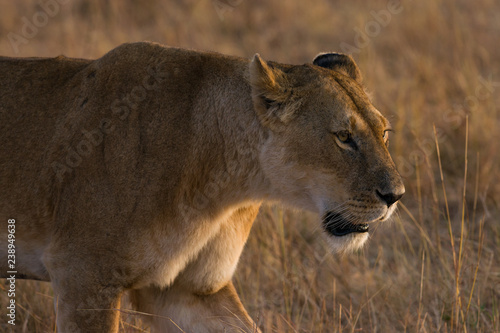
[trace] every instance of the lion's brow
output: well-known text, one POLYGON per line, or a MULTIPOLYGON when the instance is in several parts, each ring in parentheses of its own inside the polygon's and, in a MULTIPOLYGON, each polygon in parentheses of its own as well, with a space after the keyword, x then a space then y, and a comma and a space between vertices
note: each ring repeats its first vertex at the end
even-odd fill
POLYGON ((345 94, 352 102, 356 109, 355 111, 363 117, 363 110, 367 109, 371 105, 367 100, 363 100, 360 96, 360 94, 357 94, 356 88, 354 84, 350 82, 348 82, 346 78, 343 78, 339 76, 335 75, 334 80, 337 84, 342 90, 345 94))
POLYGON ((383 116, 381 116, 382 122, 384 124, 385 130, 391 130, 392 132, 393 128, 392 125, 388 119, 383 116))

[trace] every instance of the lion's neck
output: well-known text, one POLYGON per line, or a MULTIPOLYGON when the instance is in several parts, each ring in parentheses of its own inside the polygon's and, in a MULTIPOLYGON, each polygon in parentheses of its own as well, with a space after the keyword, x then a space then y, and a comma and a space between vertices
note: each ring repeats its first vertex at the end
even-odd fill
POLYGON ((260 150, 265 138, 265 131, 261 126, 254 111, 250 96, 241 99, 237 107, 227 105, 222 105, 208 114, 203 114, 200 127, 217 129, 213 131, 202 131, 203 135, 197 136, 195 152, 193 158, 196 162, 196 172, 190 175, 196 185, 188 190, 186 205, 191 207, 198 211, 211 211, 213 215, 218 215, 220 211, 232 207, 236 207, 266 200, 268 183, 261 170, 259 159, 260 150))

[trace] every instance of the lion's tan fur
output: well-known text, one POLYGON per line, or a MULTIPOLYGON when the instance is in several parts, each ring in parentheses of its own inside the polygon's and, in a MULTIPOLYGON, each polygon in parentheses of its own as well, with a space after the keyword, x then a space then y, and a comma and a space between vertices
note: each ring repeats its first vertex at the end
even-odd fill
MULTIPOLYGON (((401 191, 402 183, 381 137, 388 123, 368 100, 357 77, 348 77, 355 67, 342 66, 333 70, 311 65, 295 66, 266 62, 256 55, 253 60, 165 47, 150 43, 123 44, 96 61, 61 57, 50 59, 22 59, 0 58, 0 136, 2 143, 0 150, 0 221, 16 218, 17 270, 23 277, 51 281, 56 295, 59 331, 64 332, 115 332, 118 328, 118 311, 88 310, 119 308, 121 296, 127 291, 136 308, 159 316, 152 319, 151 326, 161 332, 172 330, 178 325, 187 331, 205 332, 253 330, 255 326, 236 296, 231 279, 261 202, 267 199, 322 213, 338 208, 347 211, 360 223, 387 218, 392 212, 374 196, 373 189, 401 191), (347 152, 336 144, 332 133, 347 126, 361 139, 360 157, 338 158, 347 152)), ((363 244, 368 234, 332 238, 333 247, 339 250, 363 244)), ((6 273, 6 227, 0 230, 0 271, 6 273)))

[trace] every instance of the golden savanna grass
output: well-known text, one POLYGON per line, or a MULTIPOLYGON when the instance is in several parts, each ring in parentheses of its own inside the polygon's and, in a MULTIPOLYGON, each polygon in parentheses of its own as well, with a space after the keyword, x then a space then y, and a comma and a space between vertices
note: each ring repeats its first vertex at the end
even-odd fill
MULTIPOLYGON (((320 51, 351 51, 364 74, 366 88, 372 93, 375 106, 391 120, 394 129, 390 149, 404 179, 407 191, 392 222, 377 225, 366 248, 357 253, 341 256, 330 254, 326 242, 322 238, 317 216, 273 206, 263 208, 253 229, 234 280, 243 302, 264 332, 500 332, 500 174, 499 170, 500 112, 500 2, 493 0, 434 0, 404 1, 397 6, 386 0, 366 1, 191 0, 187 1, 124 1, 68 0, 49 21, 15 50, 7 38, 9 33, 22 34, 24 16, 29 22, 47 0, 0 1, 0 54, 10 56, 46 56, 99 57, 122 42, 149 40, 173 46, 210 50, 247 57, 257 52, 265 59, 297 64, 308 62, 320 51)), ((17 280, 17 298, 18 310, 15 332, 55 332, 55 321, 52 292, 49 283, 17 280)), ((138 313, 128 312, 122 316, 122 332, 147 332, 138 313)), ((11 332, 6 322, 7 293, 1 291, 0 300, 0 332, 11 332)))

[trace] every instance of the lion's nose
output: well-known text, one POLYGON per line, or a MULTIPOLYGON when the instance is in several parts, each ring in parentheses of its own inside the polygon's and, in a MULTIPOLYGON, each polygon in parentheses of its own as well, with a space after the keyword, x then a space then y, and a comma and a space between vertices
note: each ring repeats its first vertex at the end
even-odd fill
POLYGON ((380 191, 376 190, 377 196, 384 201, 387 205, 389 207, 399 200, 400 199, 401 199, 405 192, 404 188, 399 192, 401 193, 391 193, 393 192, 385 193, 381 193, 380 191))

